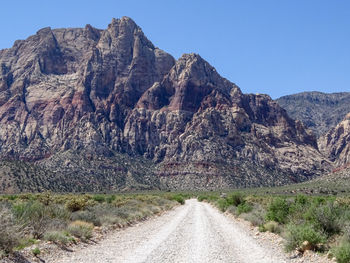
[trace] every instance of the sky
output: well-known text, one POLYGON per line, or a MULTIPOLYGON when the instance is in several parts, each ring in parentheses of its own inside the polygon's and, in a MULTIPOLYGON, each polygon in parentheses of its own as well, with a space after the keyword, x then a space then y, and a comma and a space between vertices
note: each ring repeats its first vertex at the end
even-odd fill
POLYGON ((0 31, 0 49, 11 47, 16 39, 25 39, 43 27, 59 28, 66 27, 83 27, 88 24, 104 30, 113 19, 128 15, 140 26, 145 34, 154 45, 173 55, 176 59, 185 53, 198 53, 213 66, 224 77, 238 85, 244 93, 267 93, 273 98, 305 91, 335 92, 350 91, 350 0, 175 0, 104 0, 94 1, 68 0, 53 1, 31 0, 14 0, 1 2, 0 31))

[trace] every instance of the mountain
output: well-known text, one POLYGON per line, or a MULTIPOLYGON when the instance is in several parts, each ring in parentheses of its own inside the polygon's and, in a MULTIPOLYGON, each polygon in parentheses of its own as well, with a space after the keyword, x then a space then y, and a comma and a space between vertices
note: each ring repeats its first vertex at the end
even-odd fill
POLYGON ((301 93, 285 96, 284 96, 276 100, 280 105, 282 107, 287 110, 288 114, 293 118, 301 121, 319 137, 327 132, 341 121, 350 110, 350 92, 334 93, 308 92, 303 92, 301 93))
POLYGON ((345 166, 350 165, 350 112, 345 117, 340 123, 319 139, 319 146, 321 151, 325 153, 326 157, 335 163, 337 167, 341 168, 341 166, 345 166))
POLYGON ((152 44, 132 19, 125 17, 112 20, 106 31, 88 25, 84 28, 53 29, 45 27, 25 40, 16 41, 11 49, 0 50, 0 156, 2 161, 0 169, 0 191, 39 191, 47 189, 58 191, 92 191, 146 189, 210 189, 283 184, 305 180, 330 169, 330 163, 319 153, 316 137, 307 131, 301 122, 292 120, 284 109, 266 95, 243 94, 235 84, 221 77, 212 66, 197 54, 186 54, 176 61, 173 57, 152 44))

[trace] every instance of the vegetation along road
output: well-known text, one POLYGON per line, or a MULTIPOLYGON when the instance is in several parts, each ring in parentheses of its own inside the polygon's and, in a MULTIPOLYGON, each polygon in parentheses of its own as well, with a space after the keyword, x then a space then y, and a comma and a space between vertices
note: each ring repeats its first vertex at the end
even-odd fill
POLYGON ((289 261, 281 254, 268 247, 264 247, 256 241, 252 235, 237 225, 237 223, 214 208, 209 204, 192 199, 186 201, 185 205, 178 207, 164 215, 125 229, 117 232, 100 243, 70 254, 66 257, 59 260, 60 263, 71 262, 124 262, 128 263, 147 262, 240 262, 278 263, 287 262, 289 261))

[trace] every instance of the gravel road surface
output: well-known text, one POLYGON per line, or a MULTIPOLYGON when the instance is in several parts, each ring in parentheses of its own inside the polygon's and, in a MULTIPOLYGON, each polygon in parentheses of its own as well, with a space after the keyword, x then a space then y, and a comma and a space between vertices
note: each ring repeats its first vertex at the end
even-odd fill
POLYGON ((133 263, 150 262, 154 263, 175 262, 184 262, 188 263, 195 262, 201 263, 210 262, 241 262, 278 263, 289 262, 287 258, 268 247, 264 247, 256 241, 252 235, 237 225, 233 220, 228 218, 217 210, 206 203, 199 202, 194 200, 187 200, 185 205, 178 207, 164 215, 125 229, 117 232, 97 244, 79 251, 73 252, 55 262, 64 263, 72 262, 97 263, 115 262, 122 263, 133 263))

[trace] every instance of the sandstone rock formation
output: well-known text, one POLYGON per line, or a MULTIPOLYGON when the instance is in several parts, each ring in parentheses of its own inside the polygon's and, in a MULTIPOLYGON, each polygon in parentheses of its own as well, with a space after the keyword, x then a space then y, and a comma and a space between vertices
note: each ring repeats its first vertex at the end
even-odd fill
POLYGON ((0 153, 4 169, 0 169, 0 190, 41 190, 45 189, 77 191, 116 190, 135 188, 208 189, 280 184, 306 180, 330 168, 329 162, 318 151, 316 137, 305 129, 302 123, 291 119, 283 109, 267 95, 244 95, 236 85, 221 77, 212 66, 196 54, 185 54, 177 61, 170 55, 154 46, 130 18, 112 19, 106 30, 96 29, 89 25, 78 29, 56 29, 44 28, 26 40, 16 41, 12 48, 0 51, 0 153))
POLYGON ((350 113, 348 113, 344 119, 344 120, 340 122, 337 126, 333 128, 327 133, 319 139, 319 146, 321 151, 332 161, 333 161, 338 168, 342 166, 348 166, 350 163, 350 113))

